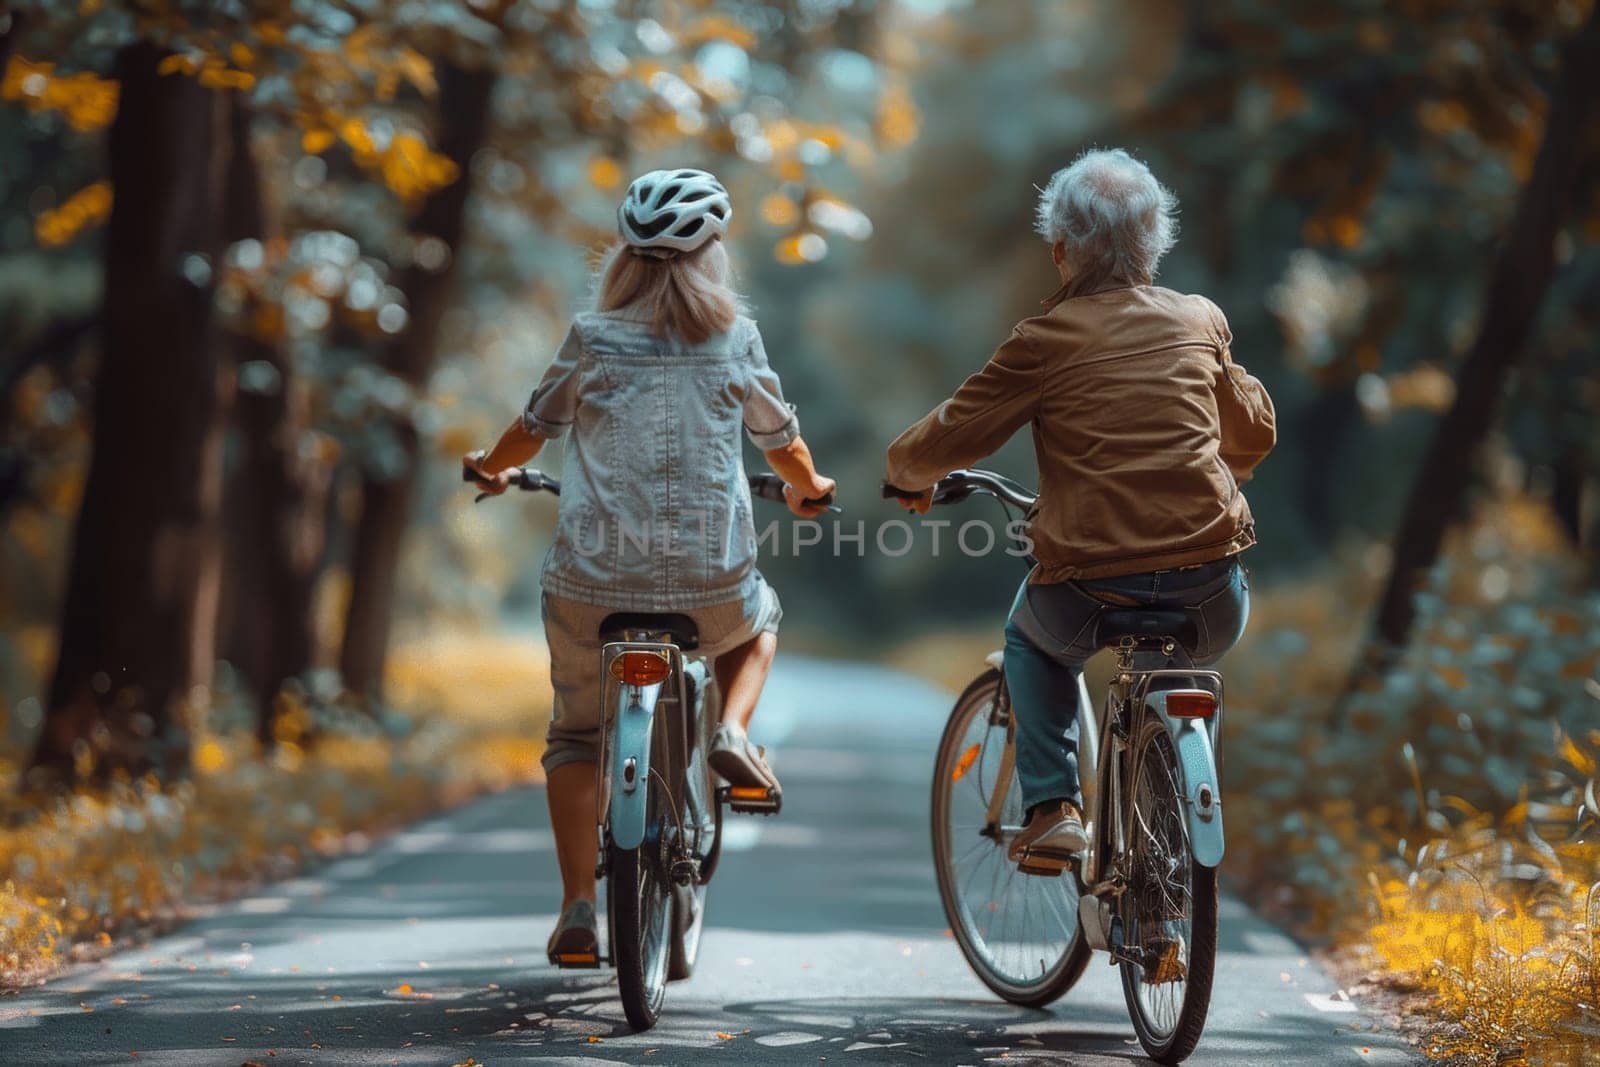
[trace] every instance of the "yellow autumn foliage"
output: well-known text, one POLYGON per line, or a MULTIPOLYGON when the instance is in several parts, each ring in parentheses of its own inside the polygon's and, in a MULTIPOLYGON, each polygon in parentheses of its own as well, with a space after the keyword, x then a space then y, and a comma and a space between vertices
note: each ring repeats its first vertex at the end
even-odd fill
POLYGON ((67 244, 85 230, 101 225, 109 219, 113 203, 113 191, 110 181, 99 181, 76 192, 56 208, 42 212, 35 221, 35 234, 41 244, 51 247, 67 244))
POLYGON ((87 72, 64 75, 55 75, 56 64, 44 61, 33 62, 21 55, 12 55, 0 80, 0 99, 21 102, 32 112, 59 111, 74 129, 84 133, 106 127, 115 118, 119 88, 116 82, 87 72))
POLYGON ((394 134, 382 143, 358 117, 346 117, 337 124, 337 133, 320 126, 309 128, 302 134, 302 147, 309 152, 322 151, 333 145, 335 136, 346 145, 357 165, 377 176, 389 190, 404 201, 412 203, 454 182, 460 170, 450 158, 432 150, 419 135, 403 132, 394 134))
MULTIPOLYGON (((191 779, 164 787, 151 778, 71 795, 35 809, 13 803, 0 831, 0 985, 13 985, 44 974, 66 957, 109 945, 119 932, 183 915, 185 907, 237 893, 258 878, 284 875, 305 861, 363 847, 368 837, 479 793, 537 781, 550 688, 538 641, 454 632, 407 643, 392 659, 392 683, 410 728, 397 734, 326 731, 312 744, 285 743, 265 759, 249 734, 199 734, 194 741, 191 779)), ((0 787, 9 797, 16 783, 5 780, 0 787)), ((13 774, 18 760, 4 761, 13 774)))

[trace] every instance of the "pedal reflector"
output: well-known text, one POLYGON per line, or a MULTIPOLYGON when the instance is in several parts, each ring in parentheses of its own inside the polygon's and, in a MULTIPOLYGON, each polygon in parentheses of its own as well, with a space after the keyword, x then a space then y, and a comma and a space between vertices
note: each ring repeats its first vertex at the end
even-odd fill
POLYGON ((953 770, 951 776, 951 781, 958 781, 965 775, 979 755, 981 745, 973 744, 961 756, 953 770))
POLYGON ((744 814, 773 815, 781 811, 781 793, 772 792, 763 787, 735 787, 726 785, 719 788, 716 795, 719 802, 727 804, 733 812, 744 814))

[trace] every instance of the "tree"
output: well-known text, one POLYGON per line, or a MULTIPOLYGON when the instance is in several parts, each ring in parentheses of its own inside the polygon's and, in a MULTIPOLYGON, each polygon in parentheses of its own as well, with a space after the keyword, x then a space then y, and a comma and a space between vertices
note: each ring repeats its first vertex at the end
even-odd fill
MULTIPOLYGON (((263 744, 273 744, 291 718, 285 714, 316 657, 315 592, 324 561, 326 502, 332 470, 310 425, 310 388, 284 343, 274 310, 251 298, 230 335, 236 382, 232 414, 239 441, 238 463, 229 475, 225 532, 226 611, 223 654, 246 677, 257 707, 257 735, 263 744)), ((280 228, 264 200, 260 167, 251 136, 252 109, 243 96, 234 93, 229 100, 230 130, 226 223, 228 243, 249 242, 253 257, 282 244, 280 228)), ((296 719, 290 729, 304 728, 296 719)))
MULTIPOLYGON (((111 176, 42 216, 36 228, 46 244, 70 241, 108 205, 100 362, 94 376, 94 431, 88 481, 74 536, 55 674, 29 780, 43 787, 87 777, 186 770, 189 724, 208 707, 220 584, 223 394, 231 380, 218 363, 223 338, 216 301, 228 240, 262 231, 259 179, 248 147, 249 119, 234 95, 256 89, 263 75, 278 80, 271 97, 307 135, 334 123, 358 167, 385 178, 400 172, 408 190, 430 190, 446 181, 426 146, 402 132, 378 146, 355 110, 368 100, 390 98, 402 80, 425 84, 431 73, 416 53, 368 29, 357 53, 345 57, 324 10, 286 0, 216 19, 178 4, 152 15, 85 5, 76 19, 35 3, 40 43, 59 54, 90 62, 112 42, 114 79, 57 72, 55 62, 31 63, 13 50, 11 27, 0 27, 8 54, 3 94, 35 111, 61 111, 75 130, 92 133, 114 114, 108 145, 111 176), (285 26, 298 16, 304 34, 292 39, 285 26)), ((316 574, 299 516, 312 496, 282 431, 303 407, 292 388, 278 407, 247 400, 243 417, 262 431, 247 455, 266 490, 277 489, 265 527, 259 607, 272 613, 256 666, 269 699, 283 679, 308 664, 310 582, 316 574)), ((259 363, 283 373, 266 348, 259 363)))
POLYGON ((221 483, 219 382, 215 354, 218 339, 212 303, 213 267, 222 251, 220 98, 189 80, 163 77, 158 70, 167 52, 150 42, 138 42, 123 48, 115 64, 121 99, 108 142, 111 177, 118 190, 106 244, 102 358, 96 378, 93 447, 84 501, 75 534, 60 632, 60 648, 43 731, 31 765, 45 780, 177 769, 188 761, 184 721, 206 698, 210 677, 217 589, 215 530, 221 483))
POLYGON ((1414 596, 1437 559, 1446 529, 1460 514, 1474 461, 1491 427, 1508 378, 1526 349, 1540 306, 1556 269, 1555 240, 1573 205, 1589 144, 1590 125, 1600 108, 1600 7, 1596 7, 1564 50, 1560 72, 1552 91, 1541 146, 1491 274, 1478 333, 1459 374, 1454 404, 1437 426, 1412 485, 1405 514, 1395 538, 1394 558, 1374 622, 1375 652, 1358 668, 1353 682, 1360 682, 1385 666, 1408 641, 1416 613, 1414 596))
MULTIPOLYGON (((415 264, 406 271, 402 285, 410 307, 409 327, 384 351, 383 366, 417 393, 423 391, 436 361, 440 323, 452 297, 463 247, 472 158, 486 142, 496 75, 488 68, 469 69, 449 62, 439 70, 438 141, 441 152, 457 166, 459 178, 425 198, 410 227, 414 234, 440 241, 450 252, 442 264, 415 264)), ((401 469, 363 477, 361 510, 351 547, 351 590, 340 660, 344 685, 354 693, 379 695, 388 648, 403 534, 409 521, 416 488, 419 441, 416 426, 408 420, 397 426, 401 453, 401 469)))

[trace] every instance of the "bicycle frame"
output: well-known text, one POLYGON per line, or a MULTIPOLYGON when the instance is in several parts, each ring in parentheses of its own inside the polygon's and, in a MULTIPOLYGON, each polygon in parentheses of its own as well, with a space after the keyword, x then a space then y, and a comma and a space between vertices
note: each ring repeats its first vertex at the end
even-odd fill
MULTIPOLYGON (((1190 850, 1196 862, 1212 868, 1221 864, 1224 842, 1217 754, 1221 723, 1223 680, 1216 671, 1177 667, 1140 667, 1136 658, 1144 649, 1130 638, 1117 648, 1117 672, 1108 687, 1105 715, 1096 722, 1085 693, 1080 692, 1081 736, 1096 727, 1100 738, 1093 755, 1105 757, 1084 776, 1085 826, 1091 844, 1082 861, 1081 881, 1086 890, 1079 900, 1079 920, 1090 947, 1115 953, 1121 949, 1113 936, 1114 902, 1127 886, 1128 822, 1132 801, 1125 795, 1123 778, 1130 755, 1130 739, 1139 736, 1143 718, 1154 715, 1165 727, 1177 752, 1190 850), (1169 715, 1166 706, 1170 689, 1159 688, 1163 678, 1184 682, 1184 689, 1202 685, 1215 697, 1216 711, 1206 721, 1169 715)), ((1175 642, 1167 641, 1159 654, 1168 661, 1176 653, 1175 642)), ((1080 746, 1080 767, 1086 767, 1087 746, 1080 746)))
MULTIPOLYGON (((608 839, 619 848, 637 848, 645 839, 648 785, 652 773, 663 784, 673 811, 683 811, 684 794, 692 788, 687 780, 691 746, 699 743, 698 731, 707 690, 707 675, 704 661, 687 657, 675 643, 651 640, 651 633, 628 633, 629 640, 607 643, 601 651, 602 701, 607 713, 602 716, 598 826, 602 847, 608 839), (636 686, 612 678, 611 662, 626 652, 648 652, 666 655, 671 666, 664 682, 636 686), (663 705, 679 712, 667 717, 666 767, 652 766, 654 735, 663 705), (692 682, 694 697, 692 707, 688 696, 692 682)), ((694 797, 696 812, 704 820, 707 797, 694 797)))
MULTIPOLYGON (((933 784, 933 848, 939 888, 952 935, 979 979, 1007 1002, 1037 1009, 1058 999, 1080 979, 1093 951, 1106 952, 1120 969, 1123 992, 1141 1047, 1159 1063, 1177 1063, 1194 1051, 1202 1032, 1213 986, 1217 948, 1217 870, 1225 852, 1218 766, 1223 686, 1220 674, 1195 667, 1184 643, 1191 622, 1171 611, 1167 618, 1103 616, 1093 624, 1117 657, 1102 705, 1093 704, 1080 671, 1072 698, 1078 703, 1078 753, 1086 846, 1079 855, 1054 854, 1050 866, 1014 860, 1008 855, 1023 827, 1001 822, 1018 812, 1017 721, 1004 677, 1002 651, 987 656, 987 667, 959 696, 940 741, 933 784), (955 785, 975 765, 984 821, 977 827, 972 792, 965 792, 958 817, 955 785), (1013 886, 1012 873, 1039 876, 1062 874, 1065 884, 1034 891, 1013 886), (974 828, 996 851, 955 843, 974 828), (973 871, 994 870, 988 888, 971 889, 973 871), (1077 899, 1076 923, 1060 912, 1077 899)), ((955 503, 977 494, 996 498, 1015 521, 1014 509, 1031 513, 1037 499, 1030 491, 993 472, 961 469, 939 480, 931 495, 932 505, 955 503)), ((922 501, 927 497, 884 484, 885 497, 922 501)))

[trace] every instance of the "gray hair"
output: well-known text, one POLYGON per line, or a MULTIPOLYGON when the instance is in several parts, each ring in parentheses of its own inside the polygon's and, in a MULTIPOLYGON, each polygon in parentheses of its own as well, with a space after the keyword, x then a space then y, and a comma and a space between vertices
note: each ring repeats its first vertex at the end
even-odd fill
POLYGON ((1038 201, 1036 229, 1049 243, 1063 242, 1073 275, 1069 287, 1076 292, 1087 292, 1108 282, 1147 284, 1155 277, 1159 262, 1177 240, 1177 200, 1173 193, 1159 183, 1147 166, 1122 149, 1088 150, 1067 167, 1055 172, 1038 201))

